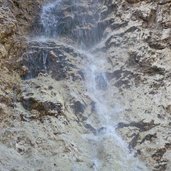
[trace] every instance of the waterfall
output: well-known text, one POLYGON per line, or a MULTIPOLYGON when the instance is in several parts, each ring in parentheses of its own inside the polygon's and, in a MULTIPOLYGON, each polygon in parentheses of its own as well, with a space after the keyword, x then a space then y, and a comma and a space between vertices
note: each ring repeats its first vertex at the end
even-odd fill
POLYGON ((52 3, 48 3, 47 5, 43 6, 41 17, 41 21, 43 26, 43 33, 45 37, 50 37, 50 36, 52 37, 57 36, 57 28, 56 30, 58 23, 59 19, 60 19, 55 13, 56 9, 58 9, 61 2, 61 0, 57 0, 52 3))
MULTIPOLYGON (((57 40, 58 38, 65 37, 71 39, 74 43, 69 45, 76 49, 81 54, 86 57, 85 61, 86 61, 84 68, 85 82, 85 89, 87 89, 87 94, 95 104, 95 110, 96 116, 94 116, 95 120, 89 117, 86 122, 96 128, 96 133, 82 135, 82 138, 86 141, 91 144, 92 150, 90 158, 94 164, 92 169, 95 171, 143 171, 147 170, 143 163, 141 163, 138 159, 134 157, 134 154, 129 152, 127 145, 118 134, 116 130, 116 126, 118 122, 119 114, 123 109, 123 106, 119 104, 111 104, 108 100, 113 93, 112 91, 118 91, 116 90, 112 90, 110 83, 105 75, 106 71, 107 59, 105 59, 105 52, 99 52, 98 54, 96 49, 102 40, 103 35, 102 34, 103 28, 99 27, 99 22, 101 18, 99 14, 99 10, 101 5, 100 1, 92 2, 94 1, 89 0, 86 2, 82 0, 76 0, 71 2, 71 0, 56 0, 44 5, 42 9, 41 17, 40 17, 43 30, 40 36, 41 38, 43 36, 47 41, 51 39, 57 40), (67 11, 62 11, 62 5, 67 11)), ((47 55, 43 56, 43 67, 46 71, 47 67, 46 65, 47 61, 47 55)))

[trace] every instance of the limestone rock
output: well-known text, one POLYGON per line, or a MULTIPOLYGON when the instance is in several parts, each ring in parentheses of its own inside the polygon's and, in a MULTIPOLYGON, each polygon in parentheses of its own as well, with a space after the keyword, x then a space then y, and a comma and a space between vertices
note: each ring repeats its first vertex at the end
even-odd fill
MULTIPOLYGON (((98 62, 105 58, 106 63, 101 64, 100 72, 96 73, 96 87, 108 105, 111 123, 119 123, 118 132, 128 144, 131 150, 135 149, 137 157, 146 162, 150 170, 163 171, 170 171, 171 162, 170 133, 171 120, 170 113, 171 86, 170 31, 171 26, 170 7, 170 1, 138 0, 104 0, 96 2, 94 7, 90 1, 76 0, 77 8, 71 5, 71 1, 64 0, 58 10, 56 5, 52 13, 62 18, 56 24, 54 29, 51 33, 46 32, 52 38, 55 34, 55 40, 38 40, 36 36, 44 32, 40 19, 41 5, 47 1, 39 0, 4 0, 0 0, 0 114, 1 130, 0 147, 1 159, 0 170, 59 170, 63 171, 80 170, 90 171, 95 169, 92 152, 96 145, 92 136, 105 133, 105 127, 99 128, 96 104, 93 97, 88 93, 85 87, 85 81, 87 76, 84 71, 90 69, 83 67, 89 65, 85 51, 76 49, 84 43, 84 48, 89 48, 90 53, 96 54, 98 62), (29 34, 30 38, 27 43, 23 37, 29 34), (22 74, 20 78, 16 72, 22 74)), ((110 171, 112 165, 115 160, 112 156, 117 148, 110 148, 116 145, 104 138, 104 147, 99 147, 100 158, 104 161, 103 170, 110 171)))

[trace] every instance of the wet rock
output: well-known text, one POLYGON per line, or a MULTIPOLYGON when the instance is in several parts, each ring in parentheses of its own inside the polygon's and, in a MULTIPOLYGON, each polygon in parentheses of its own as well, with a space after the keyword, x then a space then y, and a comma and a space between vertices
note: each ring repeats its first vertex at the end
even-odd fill
POLYGON ((132 139, 130 143, 129 141, 129 147, 130 151, 132 149, 134 149, 138 142, 140 134, 139 136, 139 132, 138 134, 134 134, 132 139))
POLYGON ((101 74, 97 74, 96 79, 95 77, 96 83, 96 85, 97 89, 104 90, 108 89, 107 88, 107 80, 105 79, 105 75, 101 74))
POLYGON ((151 122, 144 122, 144 120, 137 122, 133 122, 126 124, 128 123, 121 123, 123 122, 118 123, 118 126, 116 126, 120 129, 126 127, 137 127, 140 131, 144 132, 142 131, 147 131, 155 127, 161 125, 159 124, 155 124, 153 119, 152 121, 151 119, 151 122))
POLYGON ((86 118, 88 117, 84 116, 84 113, 86 106, 79 101, 75 101, 73 105, 71 105, 71 109, 72 108, 74 113, 77 117, 79 121, 84 121, 88 119, 86 118))
POLYGON ((74 40, 75 41, 82 44, 85 44, 85 46, 89 46, 90 44, 94 44, 100 40, 106 27, 108 27, 106 25, 102 25, 99 20, 100 16, 98 13, 94 15, 94 6, 89 6, 89 8, 87 8, 87 4, 84 6, 79 3, 81 2, 66 2, 61 1, 59 6, 57 5, 47 14, 45 14, 42 16, 44 20, 44 24, 46 25, 46 30, 43 29, 43 27, 42 23, 37 26, 36 24, 35 29, 33 26, 33 30, 36 30, 37 27, 40 32, 45 31, 45 32, 49 37, 58 36, 67 36, 74 40), (48 15, 55 19, 53 20, 51 24, 48 19, 48 15), (77 4, 76 7, 74 3, 78 3, 77 4))
POLYGON ((85 128, 89 130, 94 134, 96 134, 97 131, 96 130, 93 126, 89 124, 85 124, 85 128))
MULTIPOLYGON (((19 65, 23 65, 28 68, 28 72, 23 76, 23 79, 28 79, 36 77, 41 73, 47 73, 53 75, 51 76, 57 80, 61 80, 67 78, 69 78, 69 71, 70 71, 76 68, 70 60, 69 58, 72 52, 72 49, 70 49, 60 46, 59 47, 54 43, 43 43, 41 44, 37 42, 34 42, 33 43, 28 50, 23 56, 23 58, 19 61, 19 65), (66 53, 65 55, 63 54, 66 53)), ((78 55, 79 57, 79 54, 73 54, 73 59, 75 55, 78 55)))
POLYGON ((113 72, 109 73, 106 73, 106 76, 109 81, 114 80, 115 80, 115 86, 120 89, 125 88, 130 88, 130 87, 133 81, 134 82, 137 84, 139 83, 141 79, 139 74, 135 74, 135 73, 128 70, 125 70, 122 68, 118 70, 116 70, 112 73, 113 72))
POLYGON ((76 101, 72 107, 74 110, 75 115, 76 114, 83 113, 85 109, 85 107, 80 101, 76 101))
POLYGON ((131 85, 130 85, 128 80, 118 80, 115 84, 116 87, 121 89, 121 88, 125 87, 123 88, 130 88, 131 85))

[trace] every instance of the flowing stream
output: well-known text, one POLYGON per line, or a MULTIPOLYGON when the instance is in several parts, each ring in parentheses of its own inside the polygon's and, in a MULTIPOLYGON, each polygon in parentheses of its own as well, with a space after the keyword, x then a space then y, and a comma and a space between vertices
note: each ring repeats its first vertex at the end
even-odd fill
MULTIPOLYGON (((102 52, 97 53, 96 47, 98 46, 98 43, 102 42, 101 28, 98 25, 98 21, 100 21, 101 17, 99 14, 99 10, 102 2, 96 1, 87 0, 87 2, 80 0, 56 0, 43 5, 42 12, 40 18, 41 20, 42 30, 39 36, 41 40, 42 38, 47 41, 51 39, 57 39, 62 36, 67 34, 68 38, 74 40, 74 47, 77 47, 77 51, 83 54, 86 58, 86 62, 84 72, 85 76, 85 84, 89 97, 95 102, 96 120, 89 119, 86 121, 96 128, 96 134, 83 135, 83 138, 91 144, 92 148, 91 156, 89 156, 94 163, 93 167, 94 171, 145 171, 148 169, 138 159, 134 157, 134 154, 130 153, 127 146, 128 146, 117 133, 115 127, 117 123, 119 113, 123 107, 115 104, 111 105, 108 100, 112 94, 112 90, 105 74, 107 62, 105 58, 105 54, 102 52), (90 32, 89 29, 92 25, 96 26, 90 32), (67 10, 62 11, 62 8, 67 10)), ((44 62, 45 64, 46 58, 44 62)))

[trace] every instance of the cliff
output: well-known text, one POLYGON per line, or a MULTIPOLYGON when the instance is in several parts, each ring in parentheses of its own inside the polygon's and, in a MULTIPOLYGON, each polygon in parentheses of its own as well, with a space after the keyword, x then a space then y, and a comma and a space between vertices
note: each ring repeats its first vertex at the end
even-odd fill
POLYGON ((139 170, 137 164, 143 162, 142 170, 169 171, 171 167, 171 141, 170 136, 171 116, 171 79, 170 40, 171 24, 170 9, 171 1, 167 0, 158 1, 148 0, 102 0, 94 2, 75 1, 74 6, 69 0, 63 0, 58 10, 58 6, 43 8, 50 2, 41 0, 0 0, 0 127, 1 131, 0 140, 0 170, 4 171, 13 170, 49 170, 74 171, 79 170, 83 171, 98 170, 108 171, 112 170, 123 171, 132 169, 139 170), (128 142, 128 151, 135 156, 128 160, 130 165, 125 164, 125 152, 120 142, 128 142), (106 133, 113 134, 116 130, 115 141, 106 133), (106 127, 106 123, 112 125, 112 131, 106 127), (117 161, 123 161, 122 165, 117 161), (98 162, 94 159, 98 157, 98 162), (148 169, 143 166, 147 165, 148 169))

